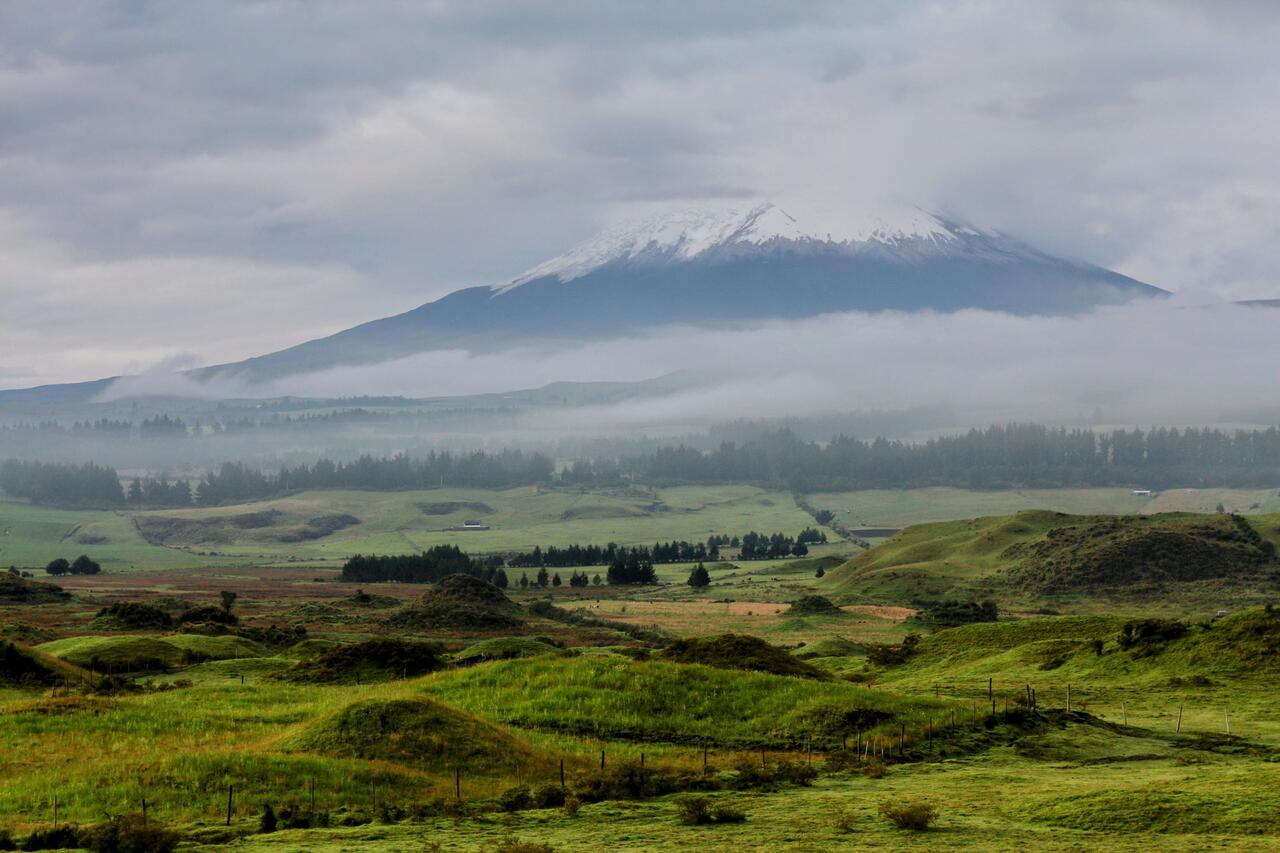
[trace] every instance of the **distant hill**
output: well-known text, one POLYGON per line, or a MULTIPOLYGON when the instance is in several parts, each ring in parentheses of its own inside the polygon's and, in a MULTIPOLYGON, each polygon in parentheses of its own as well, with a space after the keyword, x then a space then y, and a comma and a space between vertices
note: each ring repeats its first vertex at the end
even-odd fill
POLYGON ((1263 598, 1276 592, 1280 569, 1275 550, 1280 537, 1280 516, 1199 515, 1176 513, 1142 516, 1075 516, 1045 511, 1026 511, 1011 515, 912 526, 827 574, 820 584, 832 597, 863 600, 914 601, 992 597, 1023 604, 1039 601, 1111 598, 1139 600, 1189 601, 1200 598, 1215 601, 1249 600, 1254 591, 1263 598))

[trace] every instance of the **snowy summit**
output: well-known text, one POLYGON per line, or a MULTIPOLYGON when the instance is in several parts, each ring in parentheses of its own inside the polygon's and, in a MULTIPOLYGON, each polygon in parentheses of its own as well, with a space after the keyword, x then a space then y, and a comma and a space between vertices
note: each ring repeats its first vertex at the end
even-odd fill
POLYGON ((884 213, 866 215, 835 227, 817 227, 803 222, 772 203, 766 202, 745 208, 708 209, 698 208, 656 215, 634 223, 608 229, 595 238, 530 269, 507 284, 494 287, 499 293, 540 278, 554 277, 565 283, 615 261, 688 261, 715 251, 758 247, 827 247, 849 251, 868 244, 886 247, 940 245, 961 240, 966 235, 977 236, 979 232, 947 222, 922 208, 906 207, 884 213))

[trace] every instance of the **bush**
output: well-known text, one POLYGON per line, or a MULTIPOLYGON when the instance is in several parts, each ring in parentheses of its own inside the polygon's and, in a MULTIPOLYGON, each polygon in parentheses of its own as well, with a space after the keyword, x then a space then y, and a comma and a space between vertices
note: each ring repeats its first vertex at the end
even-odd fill
POLYGON ((171 853, 177 846, 179 839, 177 834, 152 820, 148 821, 139 814, 118 816, 83 833, 79 843, 94 853, 171 853))
POLYGON ((55 828, 33 830, 23 842, 20 849, 24 851, 54 850, 61 849, 77 849, 82 847, 79 830, 73 825, 63 825, 55 828))
POLYGON ((880 815, 899 828, 920 831, 926 830, 936 818, 938 813, 937 807, 928 802, 915 800, 898 803, 887 801, 881 803, 878 810, 880 815))
POLYGON ((740 823, 746 820, 745 813, 727 804, 713 802, 710 797, 700 796, 681 797, 677 802, 677 812, 679 821, 686 825, 702 825, 714 823, 740 823))
POLYGON ((0 851, 12 851, 17 850, 17 845, 9 831, 0 829, 0 851))
POLYGON ((765 766, 751 759, 744 758, 734 765, 735 775, 729 786, 736 790, 756 789, 761 790, 775 790, 785 785, 808 786, 817 778, 817 772, 812 766, 798 762, 780 761, 774 764, 765 766))
POLYGON ((276 831, 277 827, 277 818, 271 804, 264 804, 263 811, 259 823, 259 833, 272 833, 276 831))
POLYGON ((566 797, 563 804, 563 808, 567 816, 572 817, 576 817, 582 805, 582 801, 575 796, 570 795, 566 797))
POLYGON ((633 762, 622 762, 611 770, 589 772, 580 776, 575 780, 574 793, 579 800, 586 803, 615 800, 641 799, 685 791, 713 790, 719 787, 716 781, 689 770, 645 767, 633 762))
POLYGON ((886 768, 885 764, 877 759, 870 759, 864 768, 863 772, 866 777, 872 779, 882 779, 886 774, 886 768))
POLYGON ((1118 638, 1120 648, 1126 650, 1139 646, 1149 646, 1174 640, 1184 635, 1187 630, 1187 624, 1178 621, 1154 618, 1133 620, 1125 623, 1118 638))

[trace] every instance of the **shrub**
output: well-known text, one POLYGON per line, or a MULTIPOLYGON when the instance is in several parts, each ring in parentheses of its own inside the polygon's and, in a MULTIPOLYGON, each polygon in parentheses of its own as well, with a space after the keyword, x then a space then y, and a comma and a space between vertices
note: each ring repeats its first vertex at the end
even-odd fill
POLYGON ((270 804, 264 804, 263 811, 259 823, 259 833, 272 833, 276 831, 277 827, 277 818, 275 812, 270 804))
POLYGON ((0 829, 0 851, 12 851, 17 850, 17 845, 9 831, 0 829))
POLYGON ((885 764, 877 759, 870 759, 864 768, 863 772, 866 777, 872 779, 882 779, 886 774, 886 768, 885 764))
POLYGON ((534 808, 553 808, 565 805, 566 799, 566 791, 557 784, 545 784, 531 792, 532 803, 534 808))
POLYGON ((582 801, 575 796, 570 795, 566 797, 563 804, 563 808, 567 816, 572 817, 576 817, 582 806, 582 801))
POLYGON ((811 766, 798 762, 780 761, 774 764, 765 766, 751 759, 739 759, 734 768, 736 774, 730 783, 730 787, 737 790, 757 789, 762 790, 774 790, 785 785, 809 786, 817 777, 817 771, 811 766))
POLYGON ((498 798, 499 803, 505 811, 514 812, 530 808, 533 803, 530 791, 526 786, 516 786, 503 791, 498 798))
POLYGON ((610 770, 589 772, 580 776, 575 780, 574 793, 581 802, 592 803, 607 800, 641 799, 685 791, 704 790, 714 790, 719 786, 716 781, 689 770, 645 767, 633 762, 622 762, 610 770))
POLYGON ((848 811, 838 815, 834 821, 834 827, 838 830, 845 833, 853 833, 858 831, 859 827, 859 817, 856 812, 848 811))
POLYGON ((24 851, 54 850, 61 849, 76 849, 81 847, 80 833, 74 825, 63 825, 55 828, 33 830, 23 842, 20 849, 24 851))
POLYGON ((707 796, 689 796, 680 798, 677 802, 677 812, 679 821, 686 825, 702 825, 714 823, 740 823, 746 821, 746 815, 740 810, 724 803, 715 803, 707 796))
POLYGON ((147 822, 140 814, 118 816, 83 833, 79 844, 94 853, 171 853, 177 846, 179 839, 177 834, 152 820, 147 822))
POLYGON ((1127 621, 1124 625, 1118 639, 1120 647, 1125 650, 1138 646, 1146 646, 1171 641, 1184 635, 1187 630, 1186 624, 1175 620, 1152 618, 1127 621))
POLYGON ((880 815, 899 828, 920 831, 926 830, 936 818, 938 813, 936 806, 924 801, 912 800, 899 803, 885 801, 881 803, 878 810, 880 815))

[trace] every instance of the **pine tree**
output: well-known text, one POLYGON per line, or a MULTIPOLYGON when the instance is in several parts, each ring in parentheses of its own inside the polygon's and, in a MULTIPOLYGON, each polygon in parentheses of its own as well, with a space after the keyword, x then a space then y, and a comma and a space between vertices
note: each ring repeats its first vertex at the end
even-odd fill
POLYGON ((692 570, 687 581, 688 585, 696 589, 706 588, 710 583, 710 579, 709 574, 701 561, 692 570))
POLYGON ((521 589, 527 589, 529 585, 529 580, 526 573, 522 572, 521 579, 520 577, 519 585, 521 589))
POLYGON ((507 589, 509 582, 508 577, 504 569, 498 568, 495 573, 493 579, 493 584, 500 589, 507 589))
POLYGON ((539 569, 536 578, 536 583, 539 588, 547 588, 549 578, 545 566, 539 569))
POLYGON ((552 586, 557 588, 561 586, 562 582, 560 574, 558 572, 553 575, 552 580, 552 586))

